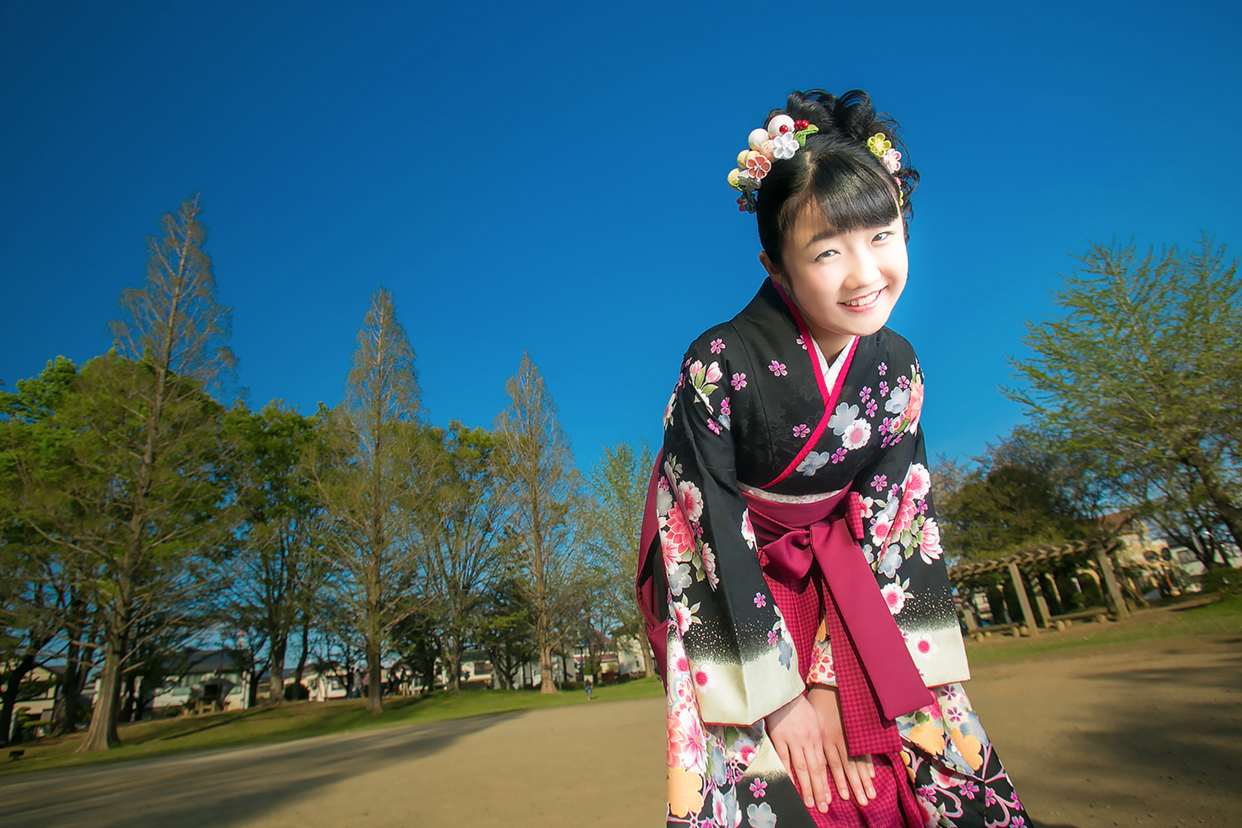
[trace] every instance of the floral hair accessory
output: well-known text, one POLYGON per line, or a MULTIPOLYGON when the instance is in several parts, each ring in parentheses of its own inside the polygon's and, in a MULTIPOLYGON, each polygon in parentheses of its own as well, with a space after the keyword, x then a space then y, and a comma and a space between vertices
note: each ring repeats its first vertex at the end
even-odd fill
POLYGON ((897 186, 899 205, 904 205, 904 199, 901 180, 895 175, 901 168, 900 160, 902 156, 900 152, 893 147, 891 141, 882 133, 876 133, 867 140, 868 150, 879 159, 889 173, 894 175, 894 180, 897 186))
POLYGON ((804 120, 796 121, 784 113, 772 116, 766 127, 753 130, 748 137, 749 149, 741 152, 737 159, 737 167, 728 173, 728 184, 742 194, 737 200, 739 210, 754 213, 757 205, 756 193, 763 179, 769 173, 773 160, 784 160, 792 158, 798 149, 805 146, 807 136, 818 132, 818 128, 804 120))
POLYGON ((872 154, 881 160, 886 169, 892 174, 897 173, 901 168, 900 160, 902 156, 898 150, 894 149, 891 142, 880 132, 867 139, 867 147, 872 154))

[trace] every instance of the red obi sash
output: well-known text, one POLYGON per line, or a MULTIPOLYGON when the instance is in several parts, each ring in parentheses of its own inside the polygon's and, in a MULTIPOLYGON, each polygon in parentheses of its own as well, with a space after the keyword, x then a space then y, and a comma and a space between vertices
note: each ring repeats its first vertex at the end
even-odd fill
POLYGON ((799 592, 808 586, 815 569, 823 576, 825 617, 832 646, 833 662, 848 746, 852 755, 895 752, 901 744, 892 719, 931 704, 933 700, 910 656, 901 633, 879 591, 872 570, 857 542, 862 536, 861 502, 855 492, 842 492, 828 499, 812 503, 782 503, 747 495, 752 525, 766 561, 764 567, 768 576, 794 586, 799 592))

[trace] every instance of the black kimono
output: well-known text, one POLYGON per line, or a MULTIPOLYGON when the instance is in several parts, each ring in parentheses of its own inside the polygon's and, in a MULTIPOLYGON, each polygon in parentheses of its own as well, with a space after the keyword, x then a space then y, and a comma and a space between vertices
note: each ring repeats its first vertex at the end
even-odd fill
POLYGON ((668 693, 668 825, 787 826, 815 825, 765 733, 763 718, 795 698, 811 683, 835 684, 831 638, 822 628, 803 663, 765 575, 766 560, 751 525, 749 502, 806 503, 850 496, 857 528, 857 549, 874 573, 874 592, 887 608, 932 703, 895 717, 904 760, 928 825, 1021 826, 1027 819, 959 683, 970 678, 934 514, 922 432, 923 378, 910 343, 888 329, 854 340, 828 365, 792 302, 770 280, 734 320, 708 330, 690 346, 665 414, 665 436, 649 499, 638 588, 668 693))

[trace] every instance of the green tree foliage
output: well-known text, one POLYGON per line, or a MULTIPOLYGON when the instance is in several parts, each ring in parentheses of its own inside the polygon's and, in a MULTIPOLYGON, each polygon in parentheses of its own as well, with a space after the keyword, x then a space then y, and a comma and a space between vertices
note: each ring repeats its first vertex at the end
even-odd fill
POLYGON ((539 653, 531 621, 533 614, 524 592, 513 578, 506 578, 493 585, 481 610, 476 635, 481 647, 486 651, 491 662, 497 689, 514 689, 518 680, 518 673, 522 666, 538 657, 539 653))
POLYGON ((283 674, 290 634, 308 613, 322 573, 323 507, 306 467, 310 451, 319 438, 316 421, 275 402, 255 414, 239 405, 225 415, 225 430, 234 449, 227 473, 238 508, 240 553, 232 561, 235 580, 224 614, 235 623, 249 619, 253 640, 266 640, 269 659, 269 701, 278 704, 284 699, 283 674))
POLYGON ((503 500, 496 488, 492 465, 494 439, 485 429, 471 429, 454 420, 448 429, 426 428, 421 451, 424 473, 418 482, 420 492, 414 514, 422 546, 424 574, 423 585, 428 612, 435 620, 449 690, 458 690, 463 650, 476 632, 481 608, 493 583, 502 576, 505 559, 501 533, 505 511, 503 500))
POLYGON ((973 559, 1001 556, 1020 549, 1085 537, 1090 528, 1057 493, 1045 473, 1028 467, 1007 465, 986 472, 974 471, 956 492, 940 498, 940 510, 954 554, 973 559))
POLYGON ((120 301, 123 317, 112 324, 118 342, 112 352, 87 363, 57 404, 50 430, 56 433, 56 450, 25 454, 16 466, 29 504, 22 510, 25 526, 65 553, 102 620, 103 670, 84 750, 105 749, 117 742, 116 727, 123 674, 141 668, 148 642, 191 625, 191 617, 202 612, 206 571, 229 534, 219 467, 224 447, 220 432, 221 407, 207 392, 221 389, 231 375, 233 358, 224 342, 229 332, 229 310, 217 303, 210 261, 202 249, 206 237, 197 194, 161 220, 161 235, 148 241, 150 255, 145 286, 124 291, 120 301))
POLYGON ((331 574, 328 584, 337 603, 346 609, 365 647, 368 675, 368 711, 382 713, 382 657, 394 627, 419 607, 417 576, 419 559, 413 520, 420 469, 420 398, 414 354, 389 292, 380 287, 374 295, 359 335, 344 399, 326 418, 325 437, 311 462, 311 474, 333 530, 326 536, 326 558, 331 574))
MULTIPOLYGON (((72 626, 64 618, 70 608, 81 610, 74 598, 80 594, 71 575, 73 568, 60 547, 46 542, 32 523, 49 532, 53 523, 43 512, 46 500, 26 485, 32 469, 54 464, 63 453, 64 435, 57 427, 53 416, 62 399, 70 393, 78 371, 71 361, 61 358, 49 363, 39 377, 18 381, 16 393, 0 393, 0 684, 0 744, 8 737, 22 684, 57 636, 72 626)), ((77 678, 79 648, 76 640, 69 645, 66 693, 80 690, 77 678)))
POLYGON ((1237 273, 1237 261, 1226 262, 1225 249, 1204 238, 1197 247, 1185 252, 1174 246, 1140 256, 1133 246, 1093 244, 1053 299, 1064 314, 1041 324, 1029 322, 1025 343, 1033 356, 1013 363, 1026 387, 1006 392, 1026 408, 1035 427, 1063 436, 1066 449, 1096 457, 1105 475, 1113 478, 1125 503, 1172 526, 1195 522, 1189 503, 1206 511, 1242 545, 1242 519, 1239 445, 1242 434, 1242 286, 1237 273))
POLYGON ((614 634, 639 643, 644 659, 644 673, 649 676, 654 675, 654 661, 645 632, 644 619, 636 604, 635 591, 639 540, 647 490, 655 457, 644 443, 638 447, 623 441, 605 448, 587 476, 592 502, 584 515, 583 533, 601 589, 603 611, 612 622, 614 634))
POLYGON ((1066 452, 1059 440, 1026 426, 1020 426, 968 464, 938 459, 933 471, 937 494, 937 507, 946 547, 953 555, 973 559, 995 557, 1040 546, 1091 537, 1097 530, 1101 496, 1099 479, 1089 457, 1066 452))
POLYGON ((517 375, 506 383, 510 405, 496 417, 495 429, 498 440, 496 473, 507 490, 516 582, 524 600, 529 604, 541 665, 541 693, 555 693, 552 656, 566 644, 566 636, 575 625, 585 567, 583 551, 574 534, 574 510, 579 494, 580 483, 567 439, 557 419, 555 406, 536 366, 526 352, 517 375))

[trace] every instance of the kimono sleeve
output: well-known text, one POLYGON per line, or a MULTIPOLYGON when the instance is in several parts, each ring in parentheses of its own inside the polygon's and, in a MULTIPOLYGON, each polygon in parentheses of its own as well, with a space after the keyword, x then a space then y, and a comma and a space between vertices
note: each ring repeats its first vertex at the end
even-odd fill
POLYGON ((731 397, 744 389, 747 366, 726 359, 728 336, 709 332, 689 349, 665 416, 665 437, 655 496, 661 560, 666 575, 669 625, 667 677, 670 696, 694 694, 701 719, 708 724, 752 725, 803 692, 794 646, 761 572, 745 499, 738 490, 731 397))
POLYGON ((932 494, 923 433, 919 425, 923 396, 923 377, 913 357, 908 370, 889 377, 893 385, 881 403, 887 415, 878 429, 882 441, 877 459, 857 475, 851 487, 862 498, 864 534, 862 549, 874 569, 880 590, 902 633, 914 663, 929 687, 969 679, 965 651, 943 554, 932 494))

